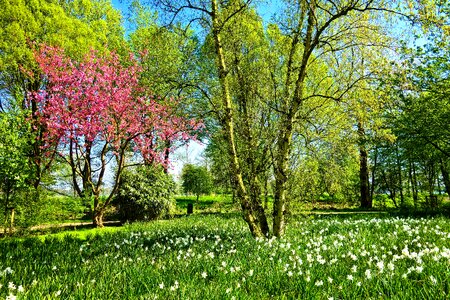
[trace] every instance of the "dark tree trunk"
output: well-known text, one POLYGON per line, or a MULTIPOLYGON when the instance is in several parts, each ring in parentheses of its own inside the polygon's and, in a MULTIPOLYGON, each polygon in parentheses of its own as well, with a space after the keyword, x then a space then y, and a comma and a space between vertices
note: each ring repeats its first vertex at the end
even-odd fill
POLYGON ((266 179, 264 183, 264 209, 267 210, 268 208, 268 180, 266 179))
POLYGON ((396 161, 398 176, 398 183, 400 195, 400 204, 402 208, 404 205, 403 185, 403 179, 401 165, 400 158, 398 150, 398 145, 396 145, 396 161))
POLYGON ((409 163, 408 174, 409 178, 410 186, 412 194, 413 199, 414 207, 417 208, 418 201, 417 184, 415 178, 415 172, 414 168, 413 163, 410 158, 409 163))
POLYGON ((359 152, 360 158, 360 168, 359 172, 360 184, 360 204, 362 208, 372 208, 372 202, 370 197, 369 188, 369 182, 368 159, 368 153, 366 149, 364 144, 364 140, 365 132, 361 122, 358 122, 358 133, 360 140, 359 152))
POLYGON ((171 143, 169 140, 165 142, 164 159, 164 173, 167 174, 168 174, 169 161, 170 151, 171 143))
POLYGON ((375 185, 376 172, 378 164, 378 150, 376 147, 375 149, 374 164, 372 169, 371 176, 370 195, 370 201, 373 202, 373 198, 376 184, 375 185))
POLYGON ((446 192, 449 197, 450 195, 450 175, 445 162, 444 162, 442 158, 440 160, 440 167, 443 180, 446 192))

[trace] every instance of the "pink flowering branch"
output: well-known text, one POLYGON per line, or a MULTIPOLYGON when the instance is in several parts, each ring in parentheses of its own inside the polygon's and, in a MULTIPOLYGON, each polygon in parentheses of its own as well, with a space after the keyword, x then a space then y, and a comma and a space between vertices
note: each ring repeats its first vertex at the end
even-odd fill
POLYGON ((43 139, 43 147, 50 147, 56 143, 60 146, 60 155, 70 164, 72 171, 74 188, 81 197, 94 196, 94 223, 101 226, 103 213, 117 189, 122 171, 125 166, 126 152, 133 149, 141 154, 145 161, 156 163, 164 163, 165 145, 194 138, 192 133, 202 127, 201 123, 178 116, 173 113, 176 101, 168 98, 164 103, 157 101, 155 97, 139 84, 139 77, 142 70, 137 59, 131 55, 125 67, 117 54, 99 55, 94 49, 81 61, 76 61, 67 56, 63 50, 43 45, 34 55, 44 75, 45 87, 31 95, 38 104, 37 119, 46 129, 43 139), (112 191, 103 204, 98 203, 106 168, 107 156, 114 156, 117 164, 114 185, 112 191), (97 170, 97 179, 93 180, 95 171, 93 167, 94 159, 100 166, 97 170), (78 183, 78 177, 82 182, 82 188, 78 183))

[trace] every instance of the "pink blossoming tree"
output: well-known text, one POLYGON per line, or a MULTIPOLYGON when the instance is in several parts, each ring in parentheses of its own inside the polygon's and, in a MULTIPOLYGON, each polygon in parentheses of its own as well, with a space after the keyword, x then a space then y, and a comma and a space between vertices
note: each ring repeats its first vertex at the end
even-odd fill
POLYGON ((194 120, 188 120, 173 113, 176 103, 174 99, 157 100, 154 96, 139 84, 139 78, 141 71, 138 60, 131 55, 124 64, 115 53, 100 56, 96 51, 92 51, 81 62, 75 61, 66 55, 63 50, 46 46, 42 46, 34 55, 44 75, 45 87, 33 94, 39 106, 38 118, 46 129, 43 139, 45 148, 57 144, 59 155, 70 165, 74 189, 80 197, 93 200, 93 224, 99 227, 103 227, 103 216, 118 187, 123 169, 127 166, 126 160, 138 152, 145 162, 165 164, 165 155, 172 149, 166 149, 163 145, 173 145, 176 141, 192 139, 195 131, 201 128, 201 123, 194 120), (110 160, 115 161, 113 187, 106 197, 101 198, 107 166, 110 160))

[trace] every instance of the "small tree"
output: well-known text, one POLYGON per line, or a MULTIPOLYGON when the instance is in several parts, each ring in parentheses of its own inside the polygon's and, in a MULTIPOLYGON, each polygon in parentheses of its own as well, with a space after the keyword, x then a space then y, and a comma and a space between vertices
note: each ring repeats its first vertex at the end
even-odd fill
POLYGON ((0 113, 0 200, 1 198, 0 206, 4 211, 4 232, 8 226, 12 232, 14 225, 14 220, 15 212, 20 204, 21 197, 21 193, 27 191, 28 187, 28 181, 31 177, 32 171, 28 162, 27 156, 30 146, 30 138, 28 134, 29 130, 27 123, 22 115, 12 111, 0 113))
POLYGON ((162 167, 146 166, 140 166, 136 168, 124 170, 122 177, 122 181, 119 187, 115 202, 118 208, 119 216, 122 221, 149 220, 157 219, 169 214, 174 206, 175 184, 171 176, 165 173, 162 167))
POLYGON ((196 201, 198 202, 200 194, 207 194, 211 193, 212 189, 212 179, 211 175, 205 167, 197 166, 191 164, 187 164, 183 167, 182 174, 183 188, 186 193, 192 193, 196 195, 196 201))

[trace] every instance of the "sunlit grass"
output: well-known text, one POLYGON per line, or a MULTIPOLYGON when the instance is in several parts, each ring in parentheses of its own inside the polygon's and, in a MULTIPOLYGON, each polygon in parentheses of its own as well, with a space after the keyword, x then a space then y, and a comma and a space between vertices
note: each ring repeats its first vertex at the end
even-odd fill
POLYGON ((448 299, 450 276, 450 221, 445 218, 422 219, 376 218, 368 216, 350 217, 301 217, 291 220, 284 239, 252 239, 246 225, 237 214, 193 216, 147 223, 141 223, 99 231, 94 229, 27 239, 5 239, 0 242, 0 299, 15 296, 21 299, 258 299, 448 299))

